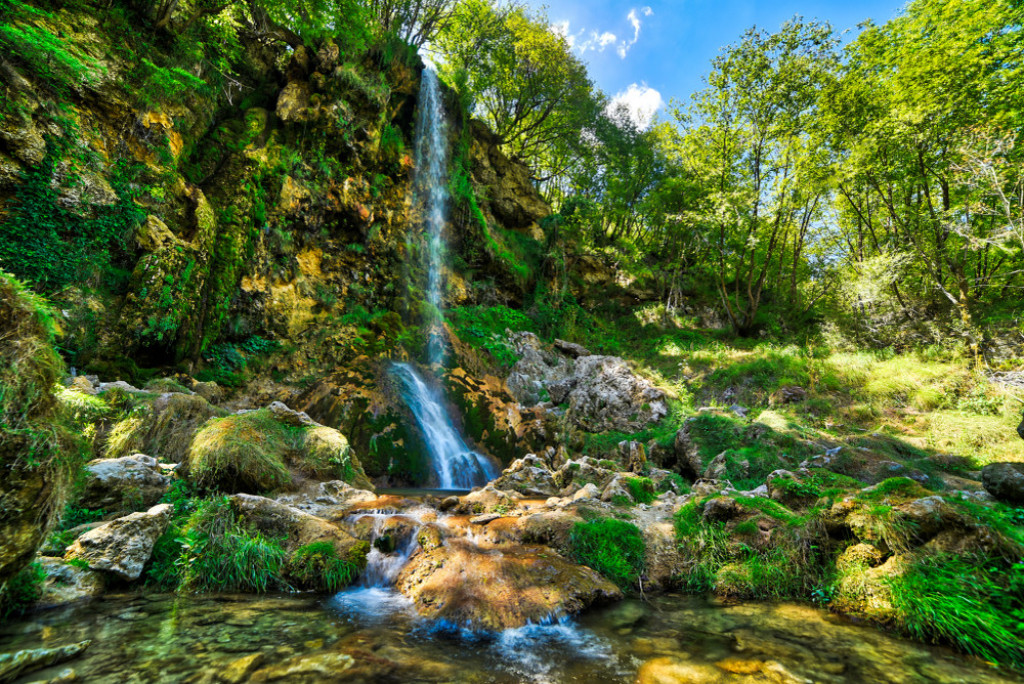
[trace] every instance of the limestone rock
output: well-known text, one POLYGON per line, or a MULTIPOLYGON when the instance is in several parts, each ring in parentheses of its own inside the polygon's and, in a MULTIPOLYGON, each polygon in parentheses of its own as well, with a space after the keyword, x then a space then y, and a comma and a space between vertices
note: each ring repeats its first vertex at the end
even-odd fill
POLYGON ((148 252, 154 252, 177 243, 177 238, 164 222, 154 215, 149 215, 136 231, 135 237, 139 247, 148 252))
POLYGON ((377 495, 371 491, 357 488, 341 480, 318 483, 310 483, 298 492, 279 496, 275 500, 289 506, 314 515, 322 515, 360 503, 367 503, 377 499, 377 495))
POLYGON ((568 396, 570 414, 576 424, 587 431, 596 432, 611 430, 634 432, 658 421, 669 412, 664 392, 633 373, 622 358, 607 356, 585 356, 575 362, 576 384, 568 396))
POLYGON ((284 123, 290 123, 306 121, 310 118, 309 114, 310 98, 310 89, 309 84, 304 82, 292 81, 285 86, 279 95, 276 110, 277 115, 284 123))
POLYGON ((237 659, 233 661, 220 671, 217 679, 225 684, 241 684, 248 681, 253 672, 263 664, 265 657, 263 653, 257 652, 237 659))
POLYGON ((137 580, 151 556, 154 544, 167 528, 173 508, 169 503, 151 507, 147 512, 137 512, 102 525, 80 536, 68 550, 65 556, 67 560, 79 558, 86 561, 91 569, 109 571, 128 581, 137 580))
POLYGON ((626 484, 627 477, 620 473, 615 475, 613 479, 607 484, 601 494, 601 501, 610 502, 623 496, 631 502, 632 498, 626 484))
POLYGON ((304 412, 295 411, 279 401, 274 401, 268 407, 269 411, 281 422, 292 427, 317 426, 320 424, 314 421, 304 412))
POLYGON ((495 481, 460 498, 456 511, 463 513, 481 514, 492 509, 496 506, 515 506, 521 497, 518 493, 499 489, 495 481))
POLYGON ((90 645, 92 640, 88 640, 57 648, 44 648, 23 650, 12 653, 0 654, 0 683, 12 682, 31 672, 67 661, 81 655, 90 645))
POLYGON ((572 495, 572 502, 577 502, 589 499, 595 499, 599 497, 601 493, 597 486, 593 483, 588 483, 572 495))
POLYGON ((35 605, 40 608, 48 608, 91 599, 100 595, 104 589, 104 581, 101 574, 88 568, 81 568, 67 563, 62 558, 44 557, 37 559, 46 574, 42 590, 42 595, 35 605))
POLYGON ((592 353, 581 345, 563 340, 557 338, 552 345, 560 352, 572 358, 579 358, 585 356, 590 356, 592 353))
POLYGON ((982 468, 982 481, 985 489, 997 499, 1013 505, 1024 505, 1024 463, 992 463, 982 468))
POLYGON ((553 474, 544 460, 534 454, 529 454, 512 463, 493 484, 496 489, 515 491, 527 496, 546 497, 556 494, 558 490, 553 474))
POLYGON ((316 542, 331 542, 342 558, 358 547, 365 547, 365 543, 360 541, 343 529, 323 519, 277 501, 262 497, 245 494, 240 494, 230 497, 231 506, 240 518, 257 529, 265 535, 272 538, 284 538, 285 548, 290 552, 301 546, 316 542))
POLYGON ((398 578, 397 589, 412 599, 418 612, 429 619, 446 620, 454 624, 479 629, 499 630, 518 627, 556 615, 574 614, 596 602, 621 599, 622 592, 592 569, 572 564, 545 547, 504 546, 500 552, 484 549, 461 540, 449 540, 447 545, 415 555, 398 578))
POLYGON ((79 505, 89 509, 123 510, 131 505, 143 506, 147 507, 155 505, 167 490, 170 484, 170 478, 163 473, 156 459, 142 454, 136 454, 119 458, 96 459, 86 463, 84 489, 79 505))

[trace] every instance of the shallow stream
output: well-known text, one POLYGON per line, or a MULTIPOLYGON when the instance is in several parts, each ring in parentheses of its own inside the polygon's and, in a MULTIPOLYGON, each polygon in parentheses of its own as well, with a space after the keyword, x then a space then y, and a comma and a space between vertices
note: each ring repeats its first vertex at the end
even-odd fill
POLYGON ((245 675, 234 681, 457 682, 779 682, 999 682, 1020 680, 950 651, 910 642, 803 605, 758 603, 723 605, 692 597, 659 596, 646 603, 634 600, 592 610, 578 619, 485 635, 465 633, 419 620, 410 612, 406 599, 384 588, 361 587, 330 597, 306 595, 184 597, 172 595, 110 596, 96 602, 38 613, 0 629, 0 652, 93 640, 88 650, 78 659, 27 675, 21 682, 45 680, 73 667, 80 681, 102 683, 233 681, 230 676, 245 675))

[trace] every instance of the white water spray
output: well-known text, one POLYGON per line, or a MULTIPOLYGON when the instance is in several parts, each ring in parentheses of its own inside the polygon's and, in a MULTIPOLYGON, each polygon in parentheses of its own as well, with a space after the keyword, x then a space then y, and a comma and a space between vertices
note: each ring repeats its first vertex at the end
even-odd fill
POLYGON ((460 435, 447 412, 439 393, 427 385, 411 365, 403 363, 394 363, 391 368, 401 387, 401 394, 413 415, 422 432, 438 482, 440 489, 468 489, 485 484, 499 475, 498 470, 488 458, 470 449, 460 435))
POLYGON ((427 241, 427 300, 433 310, 428 335, 428 361, 432 364, 443 362, 444 355, 443 306, 441 277, 445 251, 443 233, 447 216, 449 195, 447 162, 448 128, 437 75, 434 71, 427 69, 422 72, 419 100, 419 114, 416 127, 415 154, 416 174, 414 186, 415 205, 422 210, 427 241))

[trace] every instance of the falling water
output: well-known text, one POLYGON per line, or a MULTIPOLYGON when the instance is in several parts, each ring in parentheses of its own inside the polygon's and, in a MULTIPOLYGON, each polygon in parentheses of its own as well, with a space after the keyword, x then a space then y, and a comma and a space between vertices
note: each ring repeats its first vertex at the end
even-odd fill
POLYGON ((498 476, 498 471, 488 458, 470 449, 459 434, 445 408, 441 396, 427 385, 411 365, 403 363, 394 363, 391 370, 400 383, 402 397, 408 406, 421 430, 441 489, 467 489, 485 484, 498 476))
POLYGON ((441 271, 444 254, 443 232, 446 221, 448 202, 448 177, 447 160, 448 128, 436 73, 428 69, 422 73, 419 101, 419 114, 416 130, 415 152, 416 174, 414 189, 415 206, 422 211, 427 242, 427 299, 433 310, 430 315, 436 316, 429 326, 428 361, 432 364, 443 362, 444 340, 442 321, 441 271))

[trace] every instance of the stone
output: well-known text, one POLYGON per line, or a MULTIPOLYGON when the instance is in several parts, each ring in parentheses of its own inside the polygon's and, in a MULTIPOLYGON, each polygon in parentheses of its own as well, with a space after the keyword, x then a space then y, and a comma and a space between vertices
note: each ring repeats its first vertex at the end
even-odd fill
POLYGON ((615 430, 626 432, 634 432, 657 422, 669 412, 665 393, 631 371, 627 363, 622 358, 607 356, 587 356, 576 360, 574 373, 577 381, 568 398, 570 415, 575 423, 583 429, 592 432, 615 430))
POLYGON ((487 524, 503 517, 500 513, 489 513, 487 514, 479 515, 470 518, 470 523, 477 525, 487 525, 487 524))
POLYGON ((528 454, 513 462, 492 484, 497 489, 514 491, 527 496, 546 497, 554 495, 559 491, 553 474, 545 460, 534 454, 528 454))
POLYGON ((241 684, 249 680, 250 676, 263 664, 265 657, 263 653, 255 653, 236 659, 223 668, 218 675, 218 681, 228 684, 241 684))
POLYGON ((245 494, 237 494, 229 498, 231 506, 241 519, 270 538, 283 538, 285 548, 290 552, 302 546, 315 542, 329 542, 333 544, 341 557, 345 557, 352 551, 367 550, 365 544, 340 527, 326 520, 280 502, 268 498, 245 494))
POLYGON ((631 476, 619 473, 607 484, 601 493, 601 500, 605 502, 609 502, 624 497, 631 502, 632 500, 629 490, 626 485, 626 479, 631 476))
POLYGON ((302 122, 310 119, 309 107, 310 103, 310 88, 308 83, 296 81, 291 81, 283 88, 279 95, 276 110, 277 115, 283 122, 288 123, 302 122))
POLYGON ((65 556, 66 560, 83 559, 94 570, 108 571, 128 581, 137 580, 151 556, 154 544, 166 529, 170 521, 173 506, 167 503, 152 507, 148 511, 134 513, 107 523, 80 536, 69 548, 65 556))
POLYGON ((579 358, 585 356, 590 356, 591 352, 582 346, 578 344, 559 339, 556 339, 553 344, 554 348, 558 351, 572 358, 579 358))
POLYGON ((49 608, 92 599, 103 593, 104 581, 101 574, 88 568, 82 568, 69 564, 61 558, 43 556, 37 559, 46 575, 42 589, 42 595, 35 605, 39 608, 49 608))
POLYGON ((119 458, 93 459, 86 464, 84 471, 84 489, 78 505, 86 508, 116 511, 130 509, 134 507, 149 507, 155 505, 167 490, 171 481, 169 477, 163 473, 156 459, 141 453, 119 458))
POLYGON ((464 513, 481 514, 498 506, 513 507, 521 497, 517 492, 501 490, 496 485, 496 480, 479 489, 475 490, 459 499, 458 511, 464 513))
POLYGON ((572 495, 572 502, 577 502, 589 499, 594 499, 599 497, 601 493, 597 486, 593 483, 588 483, 572 495))
POLYGON ((356 487, 342 480, 333 480, 326 482, 310 482, 297 492, 283 495, 276 497, 276 501, 314 515, 325 515, 361 503, 368 503, 376 500, 377 496, 374 492, 356 487))
POLYGON ((355 659, 349 654, 332 652, 322 652, 295 656, 283 662, 254 672, 248 681, 253 682, 277 681, 298 682, 324 682, 345 681, 347 672, 355 666, 355 659))
POLYGON ((178 242, 177 238, 164 222, 154 215, 148 215, 145 221, 137 229, 135 235, 136 242, 141 249, 148 252, 153 252, 174 245, 178 242))
POLYGON ((313 420, 304 412, 295 411, 279 401, 274 401, 268 407, 269 411, 273 414, 276 419, 285 424, 294 427, 313 427, 321 425, 313 420))
POLYGON ((0 683, 12 682, 31 672, 65 662, 81 655, 91 644, 91 639, 57 648, 50 648, 28 649, 10 653, 0 654, 0 683))
POLYGON ((705 521, 714 522, 724 522, 736 519, 744 515, 745 511, 744 507, 730 497, 718 497, 707 500, 704 504, 703 511, 703 517, 705 521))
POLYGON ((750 409, 749 409, 738 404, 733 404, 728 409, 741 418, 745 418, 749 413, 750 409))
POLYGON ((730 465, 737 475, 744 477, 748 475, 750 466, 748 460, 744 459, 735 460, 730 463, 730 452, 726 451, 719 454, 709 463, 703 474, 703 479, 714 480, 722 479, 726 474, 729 474, 730 465))
POLYGON ((645 447, 642 443, 635 441, 623 441, 618 444, 619 451, 623 461, 626 465, 627 470, 638 475, 646 473, 649 469, 648 461, 645 447))
POLYGON ((595 603, 621 599, 622 593, 618 588, 592 569, 570 563, 547 547, 503 546, 500 552, 481 548, 461 539, 450 539, 446 545, 414 555, 399 576, 396 588, 412 600, 417 611, 424 617, 474 629, 503 630, 541 621, 553 615, 574 614, 595 603))
POLYGON ((804 388, 794 385, 785 385, 776 390, 769 398, 769 405, 773 407, 803 401, 807 399, 807 392, 804 388))
POLYGON ((986 490, 998 500, 1017 506, 1024 505, 1024 463, 1009 463, 1001 462, 987 465, 981 471, 982 482, 986 490))

